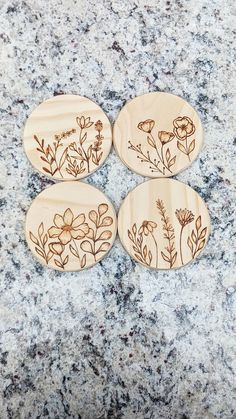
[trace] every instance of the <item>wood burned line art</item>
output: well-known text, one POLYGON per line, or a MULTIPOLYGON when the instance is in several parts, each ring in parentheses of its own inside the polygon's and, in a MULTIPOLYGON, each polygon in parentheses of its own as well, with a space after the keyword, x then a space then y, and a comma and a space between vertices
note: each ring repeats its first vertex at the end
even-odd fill
POLYGON ((45 231, 44 222, 40 223, 36 234, 31 231, 29 233, 30 240, 34 243, 36 253, 45 261, 47 265, 52 258, 55 265, 63 270, 72 257, 77 258, 81 269, 87 266, 87 254, 91 254, 96 263, 98 256, 105 252, 107 252, 111 245, 109 241, 112 236, 112 232, 106 228, 113 224, 113 218, 110 216, 104 216, 108 210, 108 206, 105 202, 98 206, 97 211, 91 210, 88 214, 88 218, 83 212, 75 217, 71 209, 67 208, 63 215, 55 214, 53 218, 53 225, 45 231))
POLYGON ((63 178, 63 174, 62 169, 65 169, 68 174, 75 178, 79 175, 85 172, 89 174, 91 170, 91 166, 95 167, 99 165, 103 154, 102 145, 104 138, 101 134, 103 128, 103 124, 99 119, 96 123, 92 122, 90 117, 80 116, 82 117, 76 117, 76 122, 78 126, 78 130, 73 128, 58 134, 55 134, 52 144, 49 143, 45 144, 45 139, 39 139, 37 135, 34 135, 34 139, 36 143, 36 148, 44 165, 42 166, 42 170, 46 173, 52 176, 58 174, 63 178), (64 140, 76 134, 78 135, 78 141, 72 141, 68 146, 64 147, 64 140), (93 143, 88 146, 86 146, 89 134, 93 139, 93 143))
POLYGON ((172 174, 172 168, 175 164, 177 154, 171 155, 170 149, 167 145, 175 139, 177 139, 175 153, 184 153, 190 162, 191 160, 191 154, 195 148, 195 139, 192 139, 189 143, 188 139, 195 133, 195 126, 192 120, 186 116, 178 117, 173 121, 173 132, 163 131, 158 131, 156 139, 153 134, 155 123, 155 120, 149 119, 138 123, 137 128, 147 134, 146 139, 147 144, 145 144, 151 148, 146 149, 140 144, 134 145, 129 139, 129 149, 136 152, 138 159, 143 163, 147 163, 151 172, 157 172, 163 175, 172 174))
POLYGON ((152 220, 144 220, 139 228, 135 222, 130 230, 128 228, 128 237, 131 242, 134 253, 134 257, 143 264, 149 267, 153 266, 157 268, 160 266, 159 258, 161 257, 166 263, 166 269, 174 268, 178 254, 180 258, 182 266, 194 259, 203 248, 206 240, 207 227, 202 228, 202 219, 201 215, 196 217, 190 210, 184 209, 176 209, 175 215, 180 225, 180 230, 177 235, 170 221, 170 218, 166 211, 165 206, 162 200, 158 199, 156 202, 157 211, 160 217, 160 223, 152 220), (184 234, 184 228, 195 220, 195 223, 190 235, 187 238, 184 234), (158 235, 162 236, 166 242, 166 246, 164 248, 160 248, 158 239, 158 235), (189 258, 184 260, 184 256, 189 252, 189 258), (148 236, 152 238, 152 240, 148 240, 148 236))

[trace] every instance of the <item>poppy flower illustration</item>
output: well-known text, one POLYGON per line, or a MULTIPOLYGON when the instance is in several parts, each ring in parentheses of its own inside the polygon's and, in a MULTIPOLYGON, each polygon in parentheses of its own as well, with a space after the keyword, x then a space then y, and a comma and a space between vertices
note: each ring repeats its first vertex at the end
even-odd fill
POLYGON ((151 133, 152 130, 155 124, 155 121, 151 119, 146 119, 148 120, 143 121, 138 124, 138 129, 147 133, 151 133))
POLYGON ((174 138, 174 134, 171 132, 163 131, 159 131, 158 134, 158 136, 162 144, 165 144, 169 142, 174 138))
POLYGON ((89 230, 88 224, 85 221, 85 215, 81 214, 75 218, 73 213, 70 208, 67 208, 64 213, 63 216, 58 214, 55 215, 53 220, 55 226, 50 227, 48 231, 49 237, 54 238, 58 238, 60 242, 64 245, 68 243, 73 239, 81 239, 85 237, 89 230))
POLYGON ((138 233, 141 234, 143 234, 147 236, 149 233, 153 233, 154 228, 158 227, 156 226, 158 225, 155 222, 151 221, 144 220, 140 228, 139 229, 138 233))
POLYGON ((179 140, 184 140, 188 137, 192 135, 195 131, 195 127, 192 120, 188 117, 184 116, 185 117, 180 117, 176 118, 173 122, 174 128, 174 133, 179 140))

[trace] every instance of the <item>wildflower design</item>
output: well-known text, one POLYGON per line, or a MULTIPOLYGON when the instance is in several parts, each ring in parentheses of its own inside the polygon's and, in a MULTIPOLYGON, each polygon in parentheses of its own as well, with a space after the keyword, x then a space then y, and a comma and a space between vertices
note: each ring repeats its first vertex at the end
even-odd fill
POLYGON ((190 235, 187 235, 185 231, 186 226, 190 224, 195 220, 195 216, 191 210, 185 208, 173 210, 168 213, 164 200, 156 199, 156 207, 157 211, 155 220, 145 220, 138 226, 136 222, 128 229, 127 234, 129 240, 131 244, 133 255, 137 260, 148 267, 152 267, 164 269, 171 269, 184 265, 196 257, 203 248, 206 241, 207 227, 202 227, 202 217, 200 214, 196 219, 195 226, 192 230, 190 235), (178 224, 174 223, 177 218, 178 224))
POLYGON ((87 254, 91 253, 96 262, 99 255, 107 251, 111 245, 112 231, 108 230, 114 221, 110 215, 106 215, 110 209, 106 203, 100 203, 96 209, 89 211, 88 216, 84 213, 74 214, 71 208, 67 208, 62 214, 56 213, 53 217, 52 224, 46 231, 42 221, 37 229, 37 233, 29 232, 29 237, 34 246, 36 253, 44 260, 46 264, 53 264, 63 270, 69 264, 77 259, 81 269, 87 266, 88 262, 87 254))
POLYGON ((52 141, 48 142, 44 138, 40 139, 36 133, 33 137, 36 144, 36 149, 42 162, 42 171, 46 174, 59 177, 62 179, 68 177, 72 179, 84 176, 94 170, 100 163, 104 152, 103 149, 103 143, 104 137, 102 133, 104 125, 102 120, 92 121, 90 116, 81 115, 75 118, 75 122, 76 128, 72 128, 60 133, 55 133, 52 141))
POLYGON ((146 142, 143 144, 136 144, 131 140, 128 141, 128 148, 134 152, 141 163, 149 165, 150 172, 165 176, 171 175, 176 164, 177 158, 179 153, 182 153, 186 155, 189 161, 191 161, 191 154, 195 148, 195 138, 189 144, 187 139, 194 134, 196 129, 193 120, 186 116, 179 116, 173 120, 172 131, 159 130, 159 123, 151 119, 147 119, 138 123, 137 128, 139 130, 146 134, 146 142), (169 142, 173 145, 172 150, 174 150, 174 154, 171 154, 171 150, 169 146, 169 142), (154 131, 157 127, 157 132, 155 135, 154 131))

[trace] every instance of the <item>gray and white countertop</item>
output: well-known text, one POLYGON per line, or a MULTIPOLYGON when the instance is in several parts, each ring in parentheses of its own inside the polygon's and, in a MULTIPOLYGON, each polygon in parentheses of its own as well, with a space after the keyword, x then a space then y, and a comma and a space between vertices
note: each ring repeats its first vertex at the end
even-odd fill
MULTIPOLYGON (((235 123, 233 103, 235 48, 235 2, 231 0, 178 0, 174 1, 70 0, 0 0, 0 99, 0 200, 1 216, 0 241, 0 419, 68 418, 95 419, 115 418, 136 419, 236 419, 236 282, 235 259, 235 123), (135 263, 124 251, 118 238, 108 257, 91 269, 80 273, 63 273, 46 269, 33 258, 27 246, 24 235, 25 214, 33 198, 52 182, 34 171, 23 152, 22 133, 27 116, 43 100, 60 93, 81 94, 94 100, 104 109, 112 123, 126 101, 148 91, 165 91, 179 95, 188 101, 200 114, 205 129, 205 142, 199 157, 192 166, 176 177, 196 190, 207 203, 212 220, 212 234, 202 257, 184 268, 176 271, 150 271, 135 263)), ((84 181, 102 189, 118 209, 126 194, 145 179, 126 169, 113 150, 103 167, 84 181)))

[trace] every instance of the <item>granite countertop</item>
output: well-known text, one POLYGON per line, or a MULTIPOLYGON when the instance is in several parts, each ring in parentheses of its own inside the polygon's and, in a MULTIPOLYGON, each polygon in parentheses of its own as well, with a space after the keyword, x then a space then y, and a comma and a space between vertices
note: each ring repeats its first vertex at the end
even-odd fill
MULTIPOLYGON (((0 112, 1 116, 0 187, 1 224, 0 233, 0 419, 69 418, 183 419, 236 418, 236 302, 235 245, 235 171, 233 102, 234 24, 235 2, 231 0, 168 1, 74 0, 0 0, 0 60, 0 112), (176 271, 150 271, 135 263, 124 251, 118 238, 108 257, 91 269, 80 273, 63 273, 45 269, 32 257, 24 237, 25 214, 33 198, 52 182, 36 172, 26 158, 22 144, 22 132, 27 116, 39 103, 53 95, 68 93, 84 95, 96 101, 113 122, 125 101, 143 93, 162 90, 182 96, 199 112, 205 129, 204 147, 194 164, 176 177, 194 188, 208 204, 212 222, 212 234, 202 257, 184 268, 176 271)), ((84 181, 102 189, 118 209, 126 194, 144 179, 128 170, 121 162, 113 150, 103 167, 84 181)))

